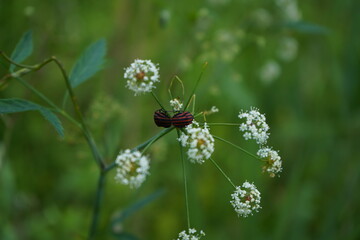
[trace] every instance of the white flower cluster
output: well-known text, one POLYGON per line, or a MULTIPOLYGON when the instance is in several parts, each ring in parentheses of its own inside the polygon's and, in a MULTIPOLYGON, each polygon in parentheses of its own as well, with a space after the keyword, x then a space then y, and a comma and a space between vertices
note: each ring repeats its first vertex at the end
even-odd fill
POLYGON ((243 136, 246 140, 253 139, 259 144, 262 145, 266 143, 269 136, 268 129, 269 131, 269 127, 266 121, 265 115, 260 113, 258 109, 252 107, 250 111, 246 111, 246 112, 241 111, 238 116, 241 119, 246 118, 245 123, 240 124, 240 131, 244 132, 243 136))
POLYGON ((178 238, 175 240, 197 240, 201 239, 201 237, 205 236, 205 234, 201 229, 198 233, 196 229, 192 228, 191 227, 188 231, 188 234, 185 230, 181 232, 180 231, 178 238))
POLYGON ((257 153, 257 155, 265 161, 265 165, 263 167, 263 172, 267 172, 270 176, 270 177, 274 177, 275 175, 280 173, 282 170, 282 163, 281 158, 278 153, 278 152, 268 147, 264 147, 260 149, 259 149, 257 153))
POLYGON ((190 161, 194 163, 203 163, 207 159, 209 159, 214 151, 214 137, 210 134, 209 129, 206 123, 205 123, 203 128, 199 127, 199 124, 194 120, 193 123, 185 127, 187 134, 181 133, 180 139, 178 139, 183 147, 188 147, 187 155, 190 161))
POLYGON ((236 189, 233 194, 231 194, 232 199, 230 202, 234 208, 238 216, 246 217, 251 214, 251 216, 255 210, 256 212, 261 208, 260 203, 261 198, 260 193, 255 186, 255 185, 245 181, 242 186, 243 187, 237 186, 236 189))
POLYGON ((117 181, 125 185, 129 185, 132 188, 138 188, 144 181, 149 173, 149 158, 146 156, 142 156, 140 152, 138 151, 131 152, 130 148, 125 150, 126 151, 121 151, 117 157, 115 161, 117 168, 117 172, 115 178, 117 181))
POLYGON ((144 60, 136 59, 129 67, 125 69, 124 77, 127 81, 126 87, 135 92, 135 96, 136 95, 147 92, 151 92, 155 88, 154 83, 159 82, 159 68, 153 63, 149 60, 144 60))
POLYGON ((170 100, 170 106, 172 107, 173 111, 180 111, 182 109, 183 105, 183 104, 179 99, 175 98, 172 100, 170 100))

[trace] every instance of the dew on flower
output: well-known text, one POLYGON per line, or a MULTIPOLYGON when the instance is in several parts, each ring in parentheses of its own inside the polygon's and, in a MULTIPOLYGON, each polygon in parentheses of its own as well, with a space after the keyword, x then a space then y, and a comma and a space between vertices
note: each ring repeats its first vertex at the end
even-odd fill
POLYGON ((127 81, 126 87, 135 92, 135 96, 136 95, 147 92, 150 92, 157 87, 155 87, 154 83, 159 82, 159 68, 153 63, 149 60, 144 60, 136 59, 129 67, 125 69, 124 77, 127 81))
POLYGON ((190 161, 194 163, 203 163, 207 159, 209 159, 214 151, 214 140, 213 136, 209 133, 209 128, 206 123, 201 128, 195 120, 193 123, 189 125, 185 128, 187 134, 182 132, 180 138, 178 139, 183 147, 188 147, 187 154, 190 161))
POLYGON ((257 155, 261 158, 262 158, 265 163, 265 164, 263 167, 263 172, 269 173, 270 177, 274 177, 282 171, 282 163, 281 158, 278 153, 278 152, 268 147, 264 147, 260 149, 259 149, 257 153, 257 155))
POLYGON ((260 113, 258 109, 253 107, 248 111, 241 111, 238 116, 241 119, 245 119, 245 122, 241 124, 239 128, 241 132, 244 132, 243 137, 247 140, 252 139, 256 140, 257 144, 258 144, 262 145, 266 143, 269 136, 269 132, 268 134, 269 127, 266 121, 265 115, 260 113))
POLYGON ((187 231, 185 230, 179 233, 178 238, 175 240, 200 240, 205 234, 202 230, 198 231, 196 229, 192 228, 191 228, 187 231))
POLYGON ((128 149, 120 152, 115 161, 117 168, 117 172, 115 178, 120 184, 128 185, 132 188, 138 188, 145 180, 147 175, 149 175, 149 159, 147 156, 143 156, 139 151, 135 151, 131 152, 132 150, 128 149))
POLYGON ((230 202, 234 208, 235 212, 239 215, 238 216, 246 217, 253 214, 253 212, 257 212, 261 208, 260 203, 261 198, 260 193, 257 189, 255 185, 246 181, 245 181, 241 187, 237 185, 236 189, 233 194, 231 194, 232 199, 230 202))

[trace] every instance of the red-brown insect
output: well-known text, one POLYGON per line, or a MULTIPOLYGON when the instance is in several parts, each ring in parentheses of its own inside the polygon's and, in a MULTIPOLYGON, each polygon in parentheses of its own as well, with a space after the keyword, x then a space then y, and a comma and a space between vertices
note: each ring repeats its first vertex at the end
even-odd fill
POLYGON ((178 128, 182 128, 192 123, 193 119, 194 119, 193 115, 189 112, 185 111, 186 112, 181 112, 177 113, 173 116, 171 120, 173 125, 178 128))
POLYGON ((172 123, 172 119, 171 118, 165 110, 161 109, 160 109, 156 111, 155 110, 154 116, 154 120, 155 124, 159 127, 169 128, 170 127, 172 123))

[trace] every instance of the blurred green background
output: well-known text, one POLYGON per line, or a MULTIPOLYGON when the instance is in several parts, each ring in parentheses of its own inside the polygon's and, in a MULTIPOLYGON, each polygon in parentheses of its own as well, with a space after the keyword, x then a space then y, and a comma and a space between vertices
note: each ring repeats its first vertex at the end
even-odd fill
MULTIPOLYGON (((135 97, 124 86, 123 71, 135 58, 150 59, 160 65, 161 82, 156 91, 162 102, 167 103, 169 99, 167 91, 172 75, 177 74, 183 81, 188 95, 206 60, 209 64, 197 92, 196 109, 200 111, 216 105, 221 111, 208 117, 208 122, 237 122, 238 111, 254 106, 266 113, 271 133, 269 144, 280 151, 284 168, 280 178, 270 178, 262 173, 258 162, 228 145, 217 141, 214 157, 236 184, 240 184, 246 180, 254 182, 262 193, 262 210, 249 218, 238 218, 229 203, 233 189, 209 162, 202 165, 188 164, 191 220, 193 226, 206 232, 208 239, 360 239, 360 149, 360 13, 360 2, 347 0, 321 1, 271 0, 141 1, 137 0, 111 1, 79 0, 0 0, 0 49, 10 55, 22 33, 29 29, 33 30, 35 48, 33 54, 25 63, 35 64, 52 55, 58 56, 68 71, 86 46, 104 36, 109 44, 106 68, 76 90, 83 111, 108 162, 113 161, 118 149, 132 148, 160 131, 153 123, 152 114, 159 107, 149 94, 135 97)), ((36 112, 28 112, 3 116, 0 128, 0 239, 86 239, 91 218, 98 171, 87 146, 80 133, 66 119, 62 119, 65 129, 65 139, 61 140, 49 124, 36 112)), ((101 217, 99 239, 119 239, 113 234, 123 231, 131 233, 141 239, 174 239, 186 226, 181 165, 176 134, 173 132, 152 146, 150 153, 152 159, 150 176, 140 189, 132 190, 113 181, 114 169, 108 176, 101 217), (163 195, 135 213, 121 225, 111 227, 111 220, 126 207, 160 189, 166 190, 163 195)), ((58 69, 51 64, 36 73, 26 76, 26 80, 60 105, 65 91, 65 85, 58 69)), ((256 153, 257 147, 254 142, 245 142, 237 128, 219 127, 213 126, 211 132, 256 153)), ((15 81, 0 92, 1 98, 19 97, 46 105, 39 99, 15 81)), ((6 74, 5 61, 1 59, 0 77, 6 74)), ((68 103, 67 110, 72 114, 72 107, 68 103)))

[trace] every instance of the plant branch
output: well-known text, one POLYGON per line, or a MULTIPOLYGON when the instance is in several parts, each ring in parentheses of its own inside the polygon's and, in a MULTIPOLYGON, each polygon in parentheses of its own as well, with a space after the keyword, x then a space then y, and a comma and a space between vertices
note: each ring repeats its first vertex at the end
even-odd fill
MULTIPOLYGON (((183 152, 183 148, 180 142, 179 141, 180 151, 180 152, 182 163, 183 176, 184 184, 185 198, 186 212, 188 229, 190 229, 191 226, 190 221, 189 207, 188 196, 187 181, 186 172, 185 161, 183 152)), ((180 137, 180 132, 177 128, 177 132, 179 139, 180 137)))
MULTIPOLYGON (((161 131, 160 132, 149 139, 147 140, 143 143, 133 148, 132 151, 139 150, 145 148, 150 145, 156 142, 156 141, 170 132, 175 128, 173 127, 169 127, 171 128, 167 128, 161 131)), ((109 171, 115 167, 116 167, 115 160, 114 162, 107 166, 104 170, 104 172, 108 172, 109 171)))
POLYGON ((89 234, 88 239, 90 240, 94 239, 96 234, 98 223, 100 213, 100 209, 103 198, 104 193, 105 179, 105 174, 104 172, 100 172, 100 176, 99 176, 97 189, 96 196, 93 209, 93 215, 92 222, 90 226, 89 234))
POLYGON ((261 161, 261 159, 255 155, 242 148, 239 146, 232 143, 231 142, 224 139, 220 137, 213 135, 214 138, 224 142, 231 145, 232 146, 242 151, 252 157, 256 159, 261 161))
POLYGON ((222 174, 233 187, 236 188, 235 184, 231 181, 231 180, 220 167, 210 156, 210 160, 215 166, 222 174))

